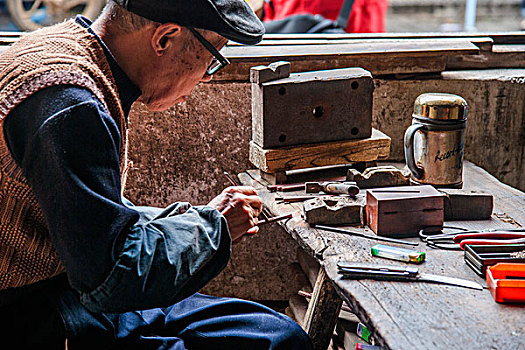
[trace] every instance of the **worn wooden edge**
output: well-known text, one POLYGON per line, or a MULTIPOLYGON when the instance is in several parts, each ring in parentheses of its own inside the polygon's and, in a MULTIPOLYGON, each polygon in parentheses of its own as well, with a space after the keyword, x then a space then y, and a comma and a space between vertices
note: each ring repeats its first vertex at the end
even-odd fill
POLYGON ((321 268, 318 275, 313 291, 302 325, 303 329, 310 335, 315 350, 326 350, 330 342, 342 305, 342 300, 338 295, 332 282, 327 276, 325 271, 321 268))
POLYGON ((482 52, 476 55, 466 55, 450 56, 446 58, 446 69, 449 70, 484 69, 509 68, 525 68, 525 48, 522 44, 517 47, 511 47, 507 46, 503 47, 495 44, 491 51, 487 52, 482 52))
POLYGON ((489 37, 493 39, 495 43, 516 44, 525 43, 525 32, 521 31, 509 31, 505 32, 422 32, 378 33, 355 33, 333 34, 322 33, 312 34, 264 34, 264 40, 329 40, 333 41, 337 40, 380 39, 424 39, 447 38, 461 38, 484 37, 489 37))
MULTIPOLYGON (((415 42, 424 42, 428 43, 429 41, 438 42, 469 41, 478 47, 483 46, 484 49, 491 47, 495 40, 488 36, 481 36, 479 37, 468 37, 454 38, 444 37, 422 38, 366 38, 344 39, 337 39, 339 40, 321 38, 321 39, 312 38, 302 39, 264 39, 256 46, 289 46, 312 45, 359 44, 366 43, 374 44, 381 43, 388 43, 394 45, 397 43, 403 43, 408 40, 412 40, 415 42)), ((229 42, 227 46, 245 46, 242 44, 233 42, 229 42)))
POLYGON ((267 173, 274 173, 288 170, 309 168, 320 166, 344 164, 379 160, 388 158, 390 151, 391 138, 385 134, 378 130, 373 128, 371 137, 366 139, 350 140, 330 142, 317 144, 312 144, 274 149, 263 149, 254 142, 250 142, 249 160, 259 169, 267 173))
MULTIPOLYGON (((448 56, 415 57, 396 57, 389 55, 378 55, 346 56, 328 56, 310 57, 306 55, 303 57, 289 57, 287 60, 291 62, 291 69, 292 73, 354 67, 360 67, 369 71, 373 76, 395 74, 409 74, 432 73, 441 72, 445 70, 448 56)), ((232 64, 214 76, 214 81, 223 82, 233 81, 240 82, 249 82, 250 68, 254 66, 269 64, 275 60, 271 58, 267 59, 254 59, 241 60, 233 59, 232 64)))
POLYGON ((298 57, 333 56, 378 55, 413 56, 429 56, 444 55, 449 56, 454 55, 471 53, 475 54, 479 52, 479 48, 470 41, 465 39, 447 40, 413 40, 407 39, 393 43, 388 41, 370 42, 362 42, 343 44, 336 43, 327 45, 299 45, 287 46, 287 45, 275 47, 271 46, 227 46, 221 52, 229 59, 250 59, 259 58, 270 59, 276 61, 288 61, 288 57, 298 57))

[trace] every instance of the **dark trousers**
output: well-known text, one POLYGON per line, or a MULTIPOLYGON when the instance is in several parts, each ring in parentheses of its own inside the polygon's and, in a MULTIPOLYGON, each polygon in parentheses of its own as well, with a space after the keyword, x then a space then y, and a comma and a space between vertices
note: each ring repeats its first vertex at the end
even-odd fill
MULTIPOLYGON (((291 319, 264 306, 253 302, 230 298, 222 298, 196 294, 169 307, 115 314, 91 314, 79 304, 74 307, 81 311, 71 313, 76 318, 73 322, 66 317, 65 328, 55 303, 46 304, 46 293, 42 293, 16 306, 0 307, 0 331, 5 349, 9 349, 9 344, 13 344, 13 349, 64 349, 66 336, 68 350, 87 349, 229 349, 237 350, 248 349, 281 349, 308 350, 312 348, 311 342, 307 334, 291 319)), ((72 297, 74 293, 65 293, 72 297)))

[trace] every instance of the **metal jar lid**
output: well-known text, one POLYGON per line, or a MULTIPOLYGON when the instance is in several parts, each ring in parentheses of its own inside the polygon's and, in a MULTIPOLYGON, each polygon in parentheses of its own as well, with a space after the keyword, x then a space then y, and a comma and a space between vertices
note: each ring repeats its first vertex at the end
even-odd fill
POLYGON ((418 96, 414 104, 414 112, 413 116, 417 118, 423 118, 445 120, 466 120, 467 104, 463 98, 457 95, 444 93, 425 93, 418 96))

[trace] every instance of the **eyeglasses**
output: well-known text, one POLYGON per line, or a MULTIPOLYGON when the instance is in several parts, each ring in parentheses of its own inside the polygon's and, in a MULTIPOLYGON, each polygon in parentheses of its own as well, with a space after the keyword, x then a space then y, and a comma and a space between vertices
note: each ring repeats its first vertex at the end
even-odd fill
POLYGON ((230 64, 229 60, 222 55, 213 45, 200 34, 194 28, 188 27, 190 31, 199 41, 214 57, 214 58, 207 70, 205 74, 211 76, 230 64))

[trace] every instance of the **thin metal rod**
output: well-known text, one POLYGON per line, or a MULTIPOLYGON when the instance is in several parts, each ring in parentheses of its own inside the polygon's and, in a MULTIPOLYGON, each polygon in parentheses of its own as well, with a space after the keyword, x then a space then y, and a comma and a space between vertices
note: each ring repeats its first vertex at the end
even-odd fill
POLYGON ((416 246, 420 243, 396 239, 369 234, 353 231, 328 226, 320 225, 313 225, 314 228, 333 232, 347 234, 364 238, 375 240, 388 242, 409 245, 416 246))
POLYGON ((283 220, 288 219, 293 217, 293 214, 290 213, 290 214, 281 215, 281 216, 272 217, 266 220, 262 220, 258 222, 258 226, 261 226, 266 224, 283 220))
MULTIPOLYGON (((233 186, 241 186, 235 180, 228 172, 224 171, 223 173, 233 186)), ((269 220, 270 218, 268 214, 264 211, 264 205, 261 209, 261 214, 264 218, 265 220, 269 220)))
POLYGON ((235 180, 228 172, 224 171, 224 174, 226 177, 230 182, 233 186, 239 186, 239 185, 235 180))

